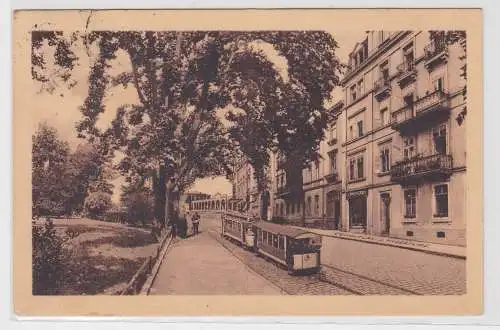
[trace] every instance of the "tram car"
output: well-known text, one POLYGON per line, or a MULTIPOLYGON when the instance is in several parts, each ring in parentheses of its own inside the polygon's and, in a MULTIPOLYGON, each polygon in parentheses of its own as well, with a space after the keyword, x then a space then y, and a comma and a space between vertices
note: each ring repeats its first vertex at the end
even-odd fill
POLYGON ((255 253, 273 261, 287 269, 289 274, 293 274, 317 272, 321 269, 320 259, 321 249, 321 236, 301 229, 277 224, 264 221, 249 221, 243 218, 231 217, 223 217, 222 235, 235 241, 246 248, 255 252, 255 253))
POLYGON ((255 245, 255 235, 252 224, 252 220, 244 217, 240 215, 236 215, 230 216, 223 215, 222 220, 222 236, 229 239, 237 242, 241 246, 249 250, 253 250, 255 245))

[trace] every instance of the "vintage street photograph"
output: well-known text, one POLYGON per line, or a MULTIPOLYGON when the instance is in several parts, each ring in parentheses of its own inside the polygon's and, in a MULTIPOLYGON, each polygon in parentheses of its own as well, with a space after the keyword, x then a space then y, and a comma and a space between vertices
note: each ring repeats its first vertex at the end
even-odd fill
POLYGON ((469 32, 463 28, 383 28, 378 24, 303 28, 298 22, 295 29, 244 28, 189 29, 128 27, 123 29, 102 28, 99 24, 109 19, 99 11, 87 10, 73 13, 81 22, 78 29, 25 16, 32 30, 20 40, 29 51, 29 70, 25 70, 22 97, 30 104, 24 115, 30 116, 31 158, 30 170, 31 192, 26 191, 23 206, 27 212, 31 194, 31 295, 36 296, 208 296, 462 296, 468 294, 468 225, 468 209, 470 152, 467 141, 470 117, 482 110, 469 108, 469 32))

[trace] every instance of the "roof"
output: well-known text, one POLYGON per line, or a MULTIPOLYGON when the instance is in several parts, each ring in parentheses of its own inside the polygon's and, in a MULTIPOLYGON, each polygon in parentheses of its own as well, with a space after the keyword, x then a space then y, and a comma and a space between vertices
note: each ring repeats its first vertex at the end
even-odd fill
POLYGON ((278 224, 265 221, 259 221, 255 223, 255 227, 256 226, 266 231, 267 231, 295 238, 299 238, 299 236, 311 237, 312 236, 317 236, 319 235, 297 228, 278 224))

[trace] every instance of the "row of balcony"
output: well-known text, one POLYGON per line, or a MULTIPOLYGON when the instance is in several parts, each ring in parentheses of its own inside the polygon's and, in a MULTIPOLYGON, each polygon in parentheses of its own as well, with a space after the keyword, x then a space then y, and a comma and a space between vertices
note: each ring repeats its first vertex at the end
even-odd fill
MULTIPOLYGON (((431 42, 431 43, 424 47, 424 64, 427 69, 430 70, 439 64, 446 61, 448 57, 448 49, 446 43, 441 41, 431 42)), ((395 76, 397 82, 401 88, 416 80, 417 72, 414 60, 405 60, 397 66, 397 73, 395 76)), ((374 84, 374 95, 379 101, 390 95, 391 89, 391 79, 388 74, 376 80, 374 84)))
MULTIPOLYGON (((435 180, 443 180, 451 175, 453 168, 453 156, 446 154, 434 154, 426 156, 420 155, 394 163, 391 167, 390 171, 391 181, 402 184, 409 184, 418 182, 424 180, 432 181, 435 180)), ((291 188, 285 185, 277 187, 277 194, 278 198, 287 198, 291 193, 291 188)), ((340 181, 339 175, 337 171, 332 170, 329 174, 325 175, 325 179, 330 183, 335 183, 340 181)))

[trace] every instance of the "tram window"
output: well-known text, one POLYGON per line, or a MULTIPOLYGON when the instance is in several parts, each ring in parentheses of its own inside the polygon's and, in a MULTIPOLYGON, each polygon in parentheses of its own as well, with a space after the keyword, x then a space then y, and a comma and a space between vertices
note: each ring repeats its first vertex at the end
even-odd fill
POLYGON ((278 248, 278 236, 274 235, 273 240, 273 247, 278 248))
POLYGON ((273 235, 272 234, 268 234, 268 238, 267 243, 269 246, 272 246, 272 239, 273 235))
POLYGON ((279 249, 283 250, 284 248, 284 237, 280 236, 279 239, 279 249))
POLYGON ((263 232, 263 240, 266 244, 267 242, 267 232, 263 232))

